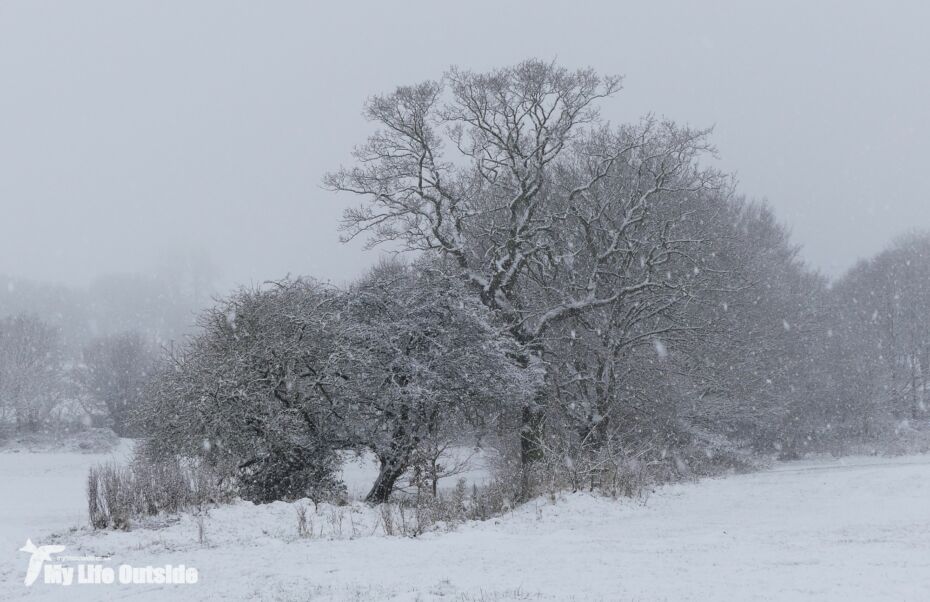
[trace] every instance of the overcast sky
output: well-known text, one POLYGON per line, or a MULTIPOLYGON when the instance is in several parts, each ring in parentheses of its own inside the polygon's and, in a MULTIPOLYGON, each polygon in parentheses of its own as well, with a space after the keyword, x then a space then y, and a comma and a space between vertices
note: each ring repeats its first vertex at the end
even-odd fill
POLYGON ((306 273, 342 282, 376 259, 373 253, 339 243, 336 227, 343 205, 355 201, 320 189, 321 174, 348 161, 350 149, 370 131, 360 112, 365 96, 437 76, 450 64, 485 70, 534 56, 625 75, 625 88, 606 111, 613 120, 631 120, 648 111, 699 126, 713 125, 723 168, 737 172, 743 194, 769 200, 794 233, 810 263, 833 276, 910 228, 930 228, 930 82, 930 2, 541 2, 352 2, 110 1, 0 1, 0 273, 80 285, 105 272, 146 271, 167 255, 207 251, 221 270, 223 285, 306 273))

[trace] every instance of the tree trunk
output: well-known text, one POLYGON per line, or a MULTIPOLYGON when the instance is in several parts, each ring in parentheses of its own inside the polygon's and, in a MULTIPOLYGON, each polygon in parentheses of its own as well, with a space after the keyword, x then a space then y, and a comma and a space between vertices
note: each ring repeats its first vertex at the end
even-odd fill
MULTIPOLYGON (((545 388, 543 387, 535 393, 534 397, 524 403, 521 409, 520 452, 521 466, 525 469, 532 463, 542 459, 543 453, 541 442, 541 428, 543 417, 542 409, 545 405, 545 388)), ((528 355, 517 359, 523 369, 528 369, 532 364, 531 357, 528 355)), ((523 338, 517 337, 517 341, 526 342, 523 338)))
POLYGON ((394 456, 393 458, 381 458, 379 473, 372 488, 365 498, 366 502, 377 504, 386 502, 389 498, 392 492, 398 478, 402 476, 406 469, 406 465, 394 456))
POLYGON ((520 497, 521 501, 526 501, 534 494, 531 479, 531 473, 532 465, 543 458, 543 451, 541 443, 541 431, 543 416, 536 399, 530 403, 523 406, 521 416, 520 445, 521 476, 520 497))
POLYGON ((918 387, 917 359, 916 355, 911 358, 911 417, 916 420, 920 418, 920 405, 918 387))
POLYGON ((542 416, 540 411, 536 409, 535 404, 527 404, 522 407, 520 441, 521 439, 521 465, 526 466, 542 458, 542 450, 540 442, 540 429, 542 420, 542 416))

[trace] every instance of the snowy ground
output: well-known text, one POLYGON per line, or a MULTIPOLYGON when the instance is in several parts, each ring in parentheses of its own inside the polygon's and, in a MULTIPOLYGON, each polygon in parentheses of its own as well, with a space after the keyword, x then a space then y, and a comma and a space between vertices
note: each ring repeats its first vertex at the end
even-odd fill
POLYGON ((10 565, 15 566, 20 574, 25 567, 25 555, 12 561, 27 538, 39 541, 44 534, 86 524, 87 504, 85 494, 88 468, 103 461, 124 460, 130 453, 132 443, 125 439, 113 452, 96 454, 73 452, 42 453, 18 452, 0 452, 0 547, 0 576, 8 581, 10 565))
POLYGON ((83 523, 83 471, 74 472, 100 457, 59 454, 0 454, 0 479, 4 490, 0 528, 0 599, 83 600, 427 600, 486 601, 509 600, 930 600, 930 457, 864 458, 783 464, 770 471, 667 487, 653 494, 646 502, 614 501, 576 494, 529 504, 498 520, 461 526, 451 533, 431 533, 416 539, 381 536, 375 513, 358 503, 340 510, 324 507, 313 517, 315 530, 323 529, 324 537, 297 538, 294 507, 280 503, 258 507, 245 503, 213 510, 204 522, 205 544, 199 544, 196 520, 189 516, 158 530, 137 529, 129 533, 66 532, 58 540, 68 547, 62 554, 112 556, 107 565, 186 564, 200 571, 197 585, 23 585, 27 555, 17 551, 28 535, 37 543, 50 543, 49 531, 83 523))

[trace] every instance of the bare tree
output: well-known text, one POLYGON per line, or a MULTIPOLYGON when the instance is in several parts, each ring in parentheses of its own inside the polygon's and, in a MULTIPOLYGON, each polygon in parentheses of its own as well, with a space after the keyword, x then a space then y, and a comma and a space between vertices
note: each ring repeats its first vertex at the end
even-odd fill
MULTIPOLYGON (((649 117, 634 125, 611 128, 599 118, 598 103, 620 90, 620 77, 600 77, 592 69, 573 71, 535 60, 483 74, 452 68, 438 81, 398 88, 394 93, 369 99, 365 114, 381 128, 354 153, 359 165, 327 175, 325 182, 331 189, 364 195, 370 202, 345 212, 344 227, 348 238, 367 233, 371 244, 397 240, 407 249, 440 252, 455 261, 484 304, 502 315, 512 335, 525 346, 524 365, 539 364, 542 338, 557 323, 665 285, 656 275, 670 259, 693 241, 677 239, 670 230, 642 245, 638 235, 658 204, 727 187, 719 173, 697 166, 698 157, 711 151, 704 130, 693 130, 649 117), (649 266, 637 281, 628 278, 627 266, 643 261, 649 266), (566 262, 573 264, 569 282, 553 277, 566 262)), ((524 399, 520 451, 524 464, 536 457, 541 399, 524 399)))
POLYGON ((63 391, 61 350, 58 331, 33 316, 22 314, 0 320, 0 406, 3 422, 13 422, 18 429, 35 430, 43 424, 60 401, 63 391))
POLYGON ((900 419, 918 418, 927 411, 926 385, 930 364, 930 320, 926 317, 930 302, 930 235, 915 233, 897 240, 892 246, 871 259, 860 262, 837 282, 833 289, 834 305, 834 330, 839 341, 843 346, 842 380, 858 383, 846 404, 865 420, 882 414, 900 419))
POLYGON ((85 392, 91 398, 94 407, 103 409, 114 431, 123 438, 137 434, 131 423, 133 413, 139 404, 147 381, 155 367, 157 355, 151 345, 139 332, 126 332, 121 334, 95 339, 83 349, 83 367, 79 376, 85 392))

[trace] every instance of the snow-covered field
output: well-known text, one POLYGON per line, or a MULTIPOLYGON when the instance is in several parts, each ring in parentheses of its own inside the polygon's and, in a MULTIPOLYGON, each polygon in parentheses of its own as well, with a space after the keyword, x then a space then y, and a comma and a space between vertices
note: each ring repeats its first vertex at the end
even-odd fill
POLYGON ((445 600, 468 601, 525 600, 930 600, 930 457, 854 458, 781 464, 766 472, 664 487, 643 501, 613 501, 579 493, 528 504, 497 520, 460 526, 452 532, 431 532, 416 539, 382 536, 377 513, 358 503, 339 509, 322 506, 312 518, 314 537, 298 538, 294 506, 280 503, 257 507, 246 503, 212 510, 203 523, 205 542, 200 544, 196 519, 187 516, 162 529, 136 529, 128 533, 67 532, 68 527, 84 525, 84 469, 102 456, 71 454, 0 454, 0 544, 0 599, 73 600, 445 600), (182 564, 199 569, 196 585, 48 585, 40 581, 28 589, 23 584, 28 556, 18 550, 30 536, 35 544, 48 544, 52 529, 63 533, 57 541, 67 546, 62 555, 111 556, 105 566, 182 564))

